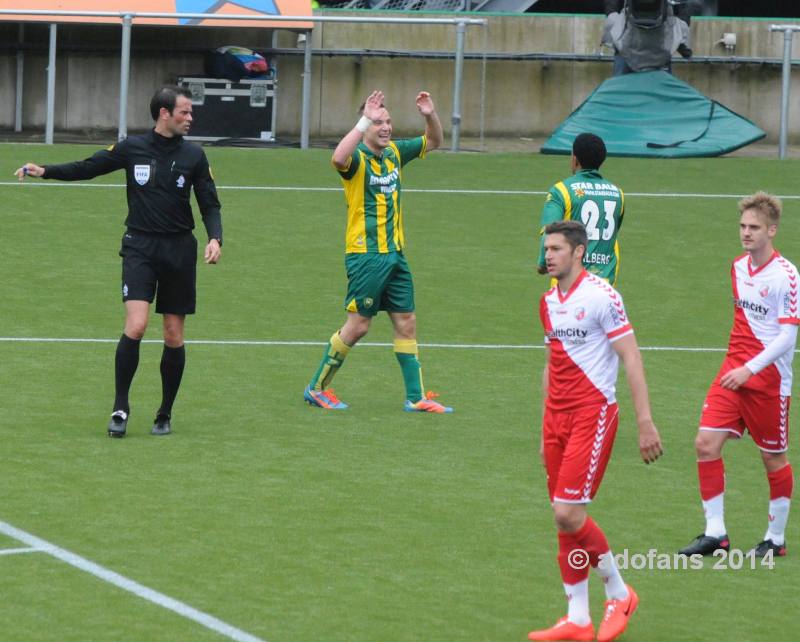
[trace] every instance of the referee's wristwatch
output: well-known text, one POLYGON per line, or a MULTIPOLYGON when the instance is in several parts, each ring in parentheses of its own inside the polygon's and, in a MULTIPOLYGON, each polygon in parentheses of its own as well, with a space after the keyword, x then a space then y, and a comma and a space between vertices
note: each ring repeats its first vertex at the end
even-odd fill
POLYGON ((215 237, 213 237, 208 241, 212 240, 216 240, 218 243, 220 247, 222 247, 223 243, 221 238, 215 237))

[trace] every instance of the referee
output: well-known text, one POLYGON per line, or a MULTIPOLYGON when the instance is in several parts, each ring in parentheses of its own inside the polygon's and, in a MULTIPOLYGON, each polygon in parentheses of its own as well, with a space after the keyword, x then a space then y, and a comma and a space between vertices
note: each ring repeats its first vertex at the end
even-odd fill
POLYGON ((148 324, 149 306, 155 300, 155 312, 163 315, 164 346, 160 367, 162 382, 162 403, 157 412, 151 434, 164 435, 171 433, 171 414, 185 365, 184 332, 185 315, 195 313, 197 241, 192 233, 194 223, 189 196, 193 187, 209 239, 204 251, 204 262, 215 265, 221 257, 222 231, 220 204, 207 159, 201 147, 184 140, 192 121, 191 95, 188 90, 174 86, 163 86, 151 98, 150 109, 155 128, 142 136, 132 136, 82 161, 44 166, 28 163, 15 172, 21 182, 26 176, 67 181, 86 180, 121 169, 126 171, 128 211, 120 252, 122 259, 122 297, 126 310, 125 327, 117 347, 115 361, 115 399, 107 433, 112 437, 125 437, 130 410, 128 393, 138 365, 140 343, 148 324))

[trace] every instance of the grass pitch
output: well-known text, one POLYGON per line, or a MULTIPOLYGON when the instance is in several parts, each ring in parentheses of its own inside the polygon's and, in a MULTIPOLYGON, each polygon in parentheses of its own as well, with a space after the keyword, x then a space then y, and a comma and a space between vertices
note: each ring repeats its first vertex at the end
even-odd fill
MULTIPOLYGON (((188 346, 186 374, 174 413, 174 434, 162 439, 147 434, 159 399, 160 319, 153 318, 131 395, 132 415, 126 440, 108 440, 104 429, 113 397, 113 346, 122 329, 118 251, 126 205, 121 172, 79 187, 32 181, 17 186, 11 173, 24 161, 59 162, 88 156, 92 147, 0 145, 3 246, 0 436, 2 447, 0 519, 269 642, 342 641, 524 641, 528 630, 553 624, 565 607, 556 560, 556 537, 536 449, 540 406, 541 332, 536 309, 546 279, 535 274, 539 214, 544 190, 569 173, 564 156, 437 154, 409 165, 404 178, 407 255, 415 277, 419 334, 426 384, 457 410, 451 417, 403 414, 402 380, 390 347, 362 345, 353 351, 334 382, 338 395, 352 406, 346 413, 327 414, 302 404, 302 391, 322 355, 322 344, 344 319, 344 200, 327 151, 208 149, 223 205, 225 236, 222 263, 198 268, 198 314, 187 322, 188 346), (233 189, 240 186, 328 188, 323 190, 233 189), (63 339, 103 339, 106 343, 69 343, 63 339), (25 342, 6 338, 61 339, 25 342)), ((731 323, 729 263, 738 252, 736 197, 760 189, 783 195, 795 195, 798 162, 738 158, 678 161, 608 159, 602 174, 627 192, 619 286, 642 347, 722 349, 731 323)), ((589 509, 616 551, 672 553, 703 529, 692 443, 704 394, 722 358, 722 352, 644 351, 654 415, 667 455, 650 468, 639 462, 634 416, 623 379, 618 387, 622 417, 615 452, 598 498, 589 509)), ((795 514, 787 532, 789 555, 770 569, 624 570, 643 601, 623 640, 663 642, 675 640, 793 641, 799 622, 795 606, 800 570, 800 522, 795 514)), ((222 640, 226 637, 41 553, 0 555, 0 638, 11 641, 222 640)), ((726 519, 733 546, 748 550, 765 531, 768 488, 757 451, 747 438, 727 447, 726 519)), ((777 246, 791 261, 800 262, 800 201, 787 199, 777 246)), ((390 343, 390 323, 380 315, 365 343, 390 343)), ((603 595, 597 579, 591 579, 592 613, 599 624, 603 595)), ((0 553, 24 545, 0 534, 0 553)))

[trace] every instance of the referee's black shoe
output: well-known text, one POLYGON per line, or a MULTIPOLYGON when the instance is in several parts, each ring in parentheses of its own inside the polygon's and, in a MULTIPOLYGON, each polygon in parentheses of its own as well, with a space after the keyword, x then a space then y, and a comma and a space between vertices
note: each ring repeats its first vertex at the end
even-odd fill
POLYGON ((123 410, 115 410, 112 414, 108 425, 107 432, 109 437, 118 438, 125 437, 129 414, 123 410))
POLYGON ((715 551, 720 550, 729 551, 730 547, 730 543, 727 534, 720 537, 707 536, 702 532, 687 546, 679 550, 679 554, 690 556, 699 554, 705 556, 712 555, 715 551))
POLYGON ((160 415, 157 415, 152 429, 150 434, 158 436, 171 434, 170 416, 158 414, 160 415))

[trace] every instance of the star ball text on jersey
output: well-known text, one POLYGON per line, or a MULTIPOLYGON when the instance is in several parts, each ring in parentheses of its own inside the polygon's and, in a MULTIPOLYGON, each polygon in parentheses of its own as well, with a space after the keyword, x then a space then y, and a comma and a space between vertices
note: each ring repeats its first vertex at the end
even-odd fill
POLYGON ((745 299, 738 298, 733 301, 736 307, 746 310, 754 314, 754 318, 758 320, 765 320, 769 312, 769 308, 760 304, 751 302, 745 299))
POLYGON ((385 176, 377 176, 371 175, 369 180, 370 186, 381 185, 381 193, 391 193, 397 190, 396 182, 399 177, 399 169, 395 169, 385 176))
POLYGON ((605 183, 579 182, 575 182, 570 185, 571 189, 576 193, 581 192, 581 196, 585 195, 592 196, 608 196, 619 197, 619 191, 617 187, 611 184, 605 183))

